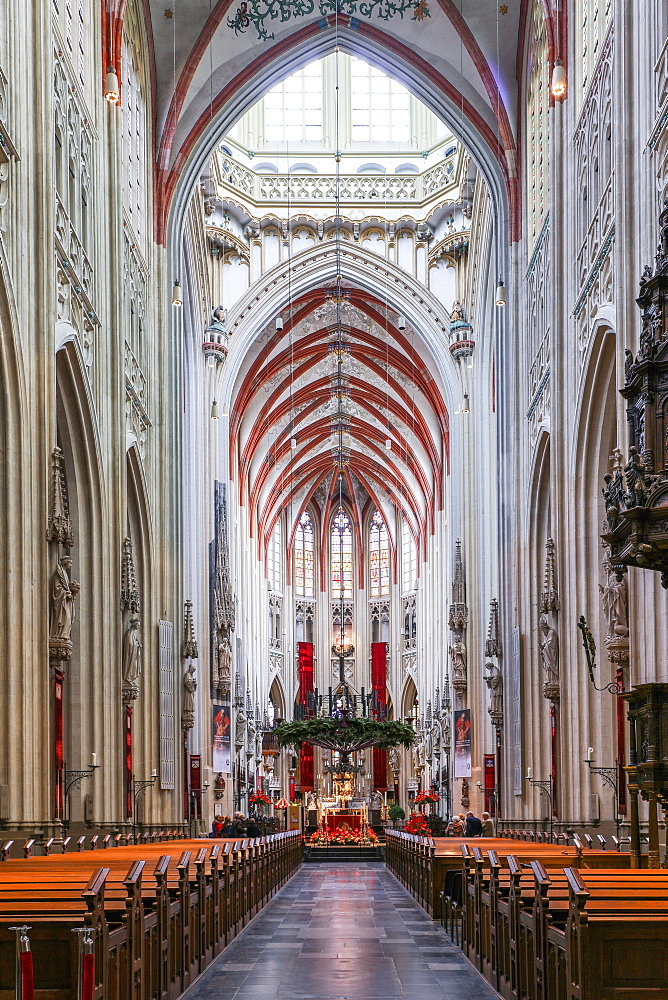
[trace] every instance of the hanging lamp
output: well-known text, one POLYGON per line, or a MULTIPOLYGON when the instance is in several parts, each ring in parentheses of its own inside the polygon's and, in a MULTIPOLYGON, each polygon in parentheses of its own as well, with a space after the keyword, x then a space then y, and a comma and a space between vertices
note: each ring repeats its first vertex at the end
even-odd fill
POLYGON ((109 66, 106 73, 104 95, 105 100, 111 104, 116 104, 119 102, 120 92, 118 77, 114 66, 109 66))

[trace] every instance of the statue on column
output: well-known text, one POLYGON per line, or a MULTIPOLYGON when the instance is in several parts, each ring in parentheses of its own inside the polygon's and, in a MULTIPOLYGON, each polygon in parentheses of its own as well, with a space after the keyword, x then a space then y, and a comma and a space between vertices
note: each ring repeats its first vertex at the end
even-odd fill
POLYGON ((544 614, 539 622, 539 629, 543 635, 543 639, 539 641, 539 647, 545 674, 545 680, 543 690, 544 696, 553 701, 559 699, 559 658, 558 637, 556 631, 550 623, 544 614))
POLYGON ((400 763, 399 752, 396 746, 389 749, 389 760, 390 768, 394 774, 399 773, 400 767, 400 763))
POLYGON ((195 706, 195 692, 197 688, 197 681, 195 673, 195 665, 191 662, 183 678, 183 685, 184 689, 182 711, 182 729, 186 731, 192 728, 194 724, 195 706))
POLYGON ((628 617, 628 595, 626 574, 619 581, 608 557, 607 553, 602 564, 607 576, 605 586, 599 585, 606 618, 608 637, 621 636, 628 636, 629 632, 628 617))
POLYGON ((486 683, 490 691, 490 703, 488 709, 493 725, 500 727, 503 722, 503 679, 500 667, 496 664, 492 662, 487 662, 484 667, 491 672, 486 679, 486 683))
POLYGON ((79 583, 70 578, 72 563, 70 555, 64 555, 56 566, 51 583, 51 603, 50 636, 49 647, 51 656, 55 659, 70 659, 72 651, 71 630, 75 615, 74 601, 80 589, 79 583))
POLYGON ((242 705, 236 710, 235 733, 235 746, 238 752, 243 747, 245 739, 246 723, 246 716, 242 705))
POLYGON ((453 672, 453 686, 459 695, 463 694, 466 689, 467 683, 467 654, 466 647, 460 636, 457 636, 450 647, 449 651, 452 660, 453 672))
POLYGON ((223 633, 217 647, 217 686, 221 693, 226 694, 230 691, 231 684, 232 655, 229 637, 226 633, 223 633))
POLYGON ((132 615, 123 639, 122 662, 122 685, 124 697, 134 701, 139 694, 138 679, 142 672, 141 657, 142 645, 140 635, 140 618, 136 615, 132 615))

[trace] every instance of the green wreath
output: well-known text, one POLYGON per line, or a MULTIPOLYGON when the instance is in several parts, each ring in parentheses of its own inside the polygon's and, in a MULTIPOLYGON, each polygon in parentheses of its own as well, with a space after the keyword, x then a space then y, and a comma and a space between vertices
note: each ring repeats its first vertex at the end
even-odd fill
POLYGON ((274 732, 281 747, 294 746, 301 747, 305 742, 322 748, 347 754, 354 753, 371 746, 381 749, 387 749, 397 746, 410 747, 415 739, 415 732, 410 725, 393 720, 381 721, 370 718, 314 718, 280 724, 274 732))

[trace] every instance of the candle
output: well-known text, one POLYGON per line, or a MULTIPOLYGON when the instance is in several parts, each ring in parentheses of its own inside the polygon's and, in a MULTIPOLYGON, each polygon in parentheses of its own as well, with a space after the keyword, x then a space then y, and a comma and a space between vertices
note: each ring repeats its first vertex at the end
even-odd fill
POLYGON ((152 778, 156 778, 157 776, 157 770, 154 768, 152 771, 152 778))
POLYGON ((531 780, 532 776, 532 769, 533 768, 529 767, 527 772, 527 776, 526 776, 528 780, 531 780))
POLYGON ((594 749, 593 747, 589 747, 587 753, 587 760, 589 761, 593 760, 594 749))
POLYGON ((94 751, 91 755, 91 766, 93 767, 97 767, 97 755, 94 751))

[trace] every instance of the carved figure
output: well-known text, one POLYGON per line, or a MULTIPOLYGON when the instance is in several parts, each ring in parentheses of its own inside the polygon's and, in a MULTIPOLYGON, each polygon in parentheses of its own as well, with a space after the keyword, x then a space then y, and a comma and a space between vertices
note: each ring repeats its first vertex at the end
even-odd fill
POLYGON ((550 624, 544 615, 540 621, 539 628, 545 638, 539 642, 539 646, 545 674, 545 685, 558 687, 559 681, 559 664, 558 637, 556 631, 550 624))
POLYGON ((396 747, 392 747, 389 751, 389 761, 391 770, 396 773, 400 770, 400 765, 399 752, 396 747))
POLYGON ((599 585, 607 624, 607 636, 628 636, 629 632, 628 619, 628 596, 626 576, 619 580, 611 564, 609 555, 606 555, 603 562, 603 567, 607 575, 606 586, 599 585))
POLYGON ((72 564, 71 556, 65 555, 60 560, 53 574, 51 588, 51 620, 50 635, 52 639, 70 642, 72 625, 75 615, 74 601, 80 589, 79 584, 69 576, 72 564))
POLYGON ((467 667, 467 654, 466 647, 462 639, 458 637, 453 642, 449 650, 452 661, 453 669, 453 687, 459 692, 465 689, 467 677, 466 671, 467 667))
POLYGON ((239 707, 236 712, 235 731, 235 745, 237 750, 239 750, 243 747, 244 743, 246 724, 246 716, 243 707, 239 707))
POLYGON ((450 321, 451 323, 464 321, 463 308, 461 301, 455 300, 453 303, 452 308, 450 314, 450 321))
POLYGON ((231 683, 232 654, 228 635, 224 635, 218 644, 217 649, 217 660, 218 680, 217 687, 224 691, 229 690, 231 683))
POLYGON ((212 313, 211 326, 226 332, 225 326, 227 319, 227 310, 222 307, 221 304, 214 309, 212 313))
POLYGON ((485 682, 490 690, 490 702, 488 711, 494 722, 497 718, 501 721, 503 713, 503 677, 499 666, 493 662, 489 662, 484 665, 490 673, 485 682))
POLYGON ((190 663, 188 669, 184 675, 183 680, 184 691, 183 700, 183 716, 194 716, 195 706, 194 698, 197 687, 197 681, 195 673, 195 665, 190 663))
POLYGON ((307 810, 313 811, 317 809, 317 797, 314 791, 311 791, 307 793, 306 806, 307 810))
POLYGON ((374 790, 370 798, 370 805, 371 809, 376 810, 380 810, 383 805, 383 798, 378 790, 374 790))
POLYGON ((137 681, 142 672, 141 659, 142 645, 139 632, 140 624, 140 618, 134 615, 130 618, 130 622, 123 639, 122 672, 123 686, 132 688, 136 687, 137 681))

